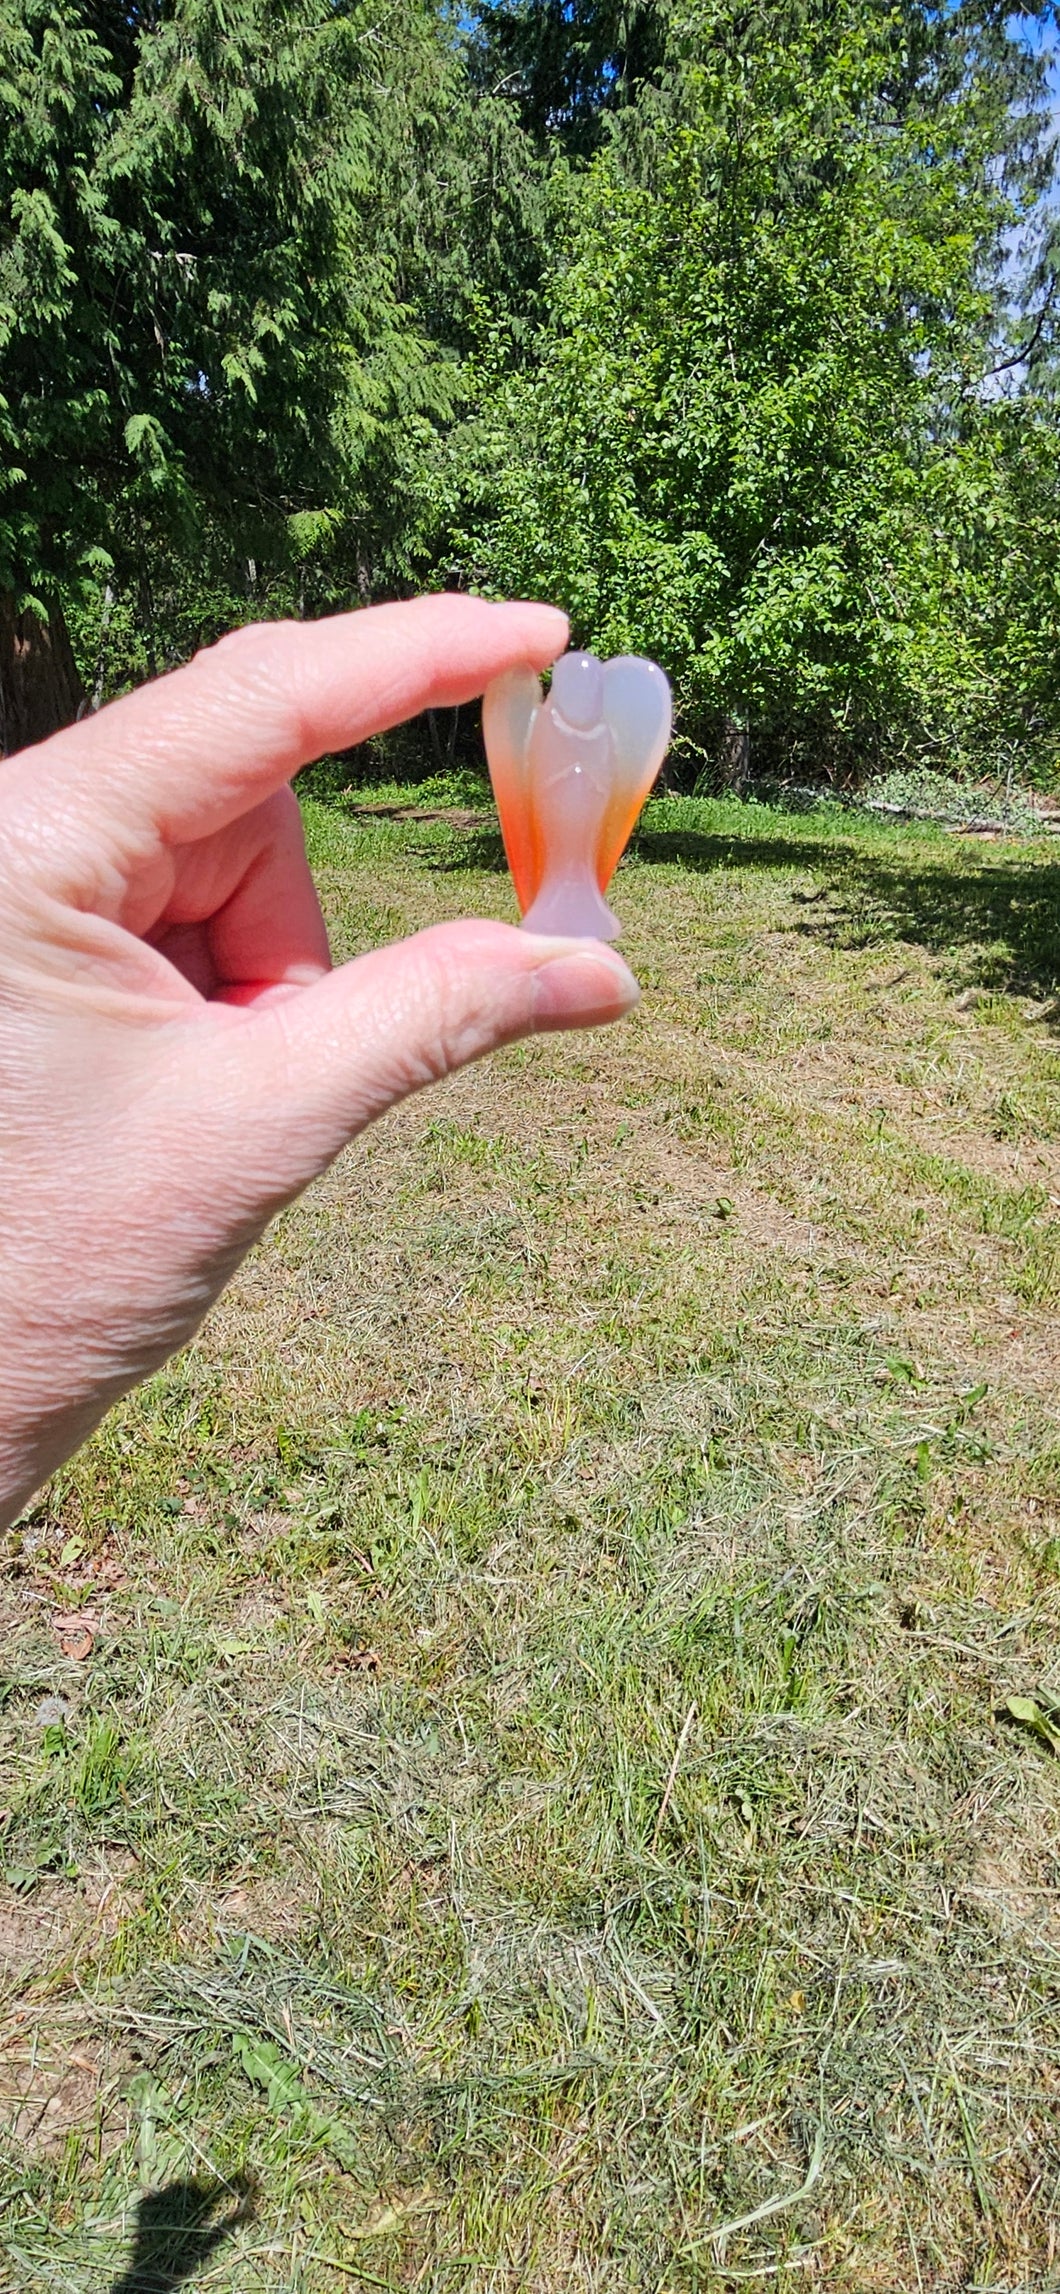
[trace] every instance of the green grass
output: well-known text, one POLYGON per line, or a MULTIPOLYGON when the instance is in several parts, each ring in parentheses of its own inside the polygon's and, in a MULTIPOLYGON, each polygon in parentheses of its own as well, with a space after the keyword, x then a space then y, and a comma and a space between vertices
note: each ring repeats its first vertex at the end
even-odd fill
MULTIPOLYGON (((985 845, 823 813, 793 818, 760 806, 675 800, 652 804, 614 892, 645 1001, 620 1031, 520 1046, 391 1115, 271 1230, 192 1350, 129 1402, 8 1538, 0 1587, 4 2165, 0 2174, 0 2247, 12 2287, 145 2294, 161 2285, 308 2294, 354 2285, 492 2294, 707 2294, 747 2285, 1011 2294, 1060 2285, 1060 1765, 1050 1749, 1060 1688, 1060 1439, 1055 1329, 1060 1287, 1060 873, 1045 844, 985 845), (91 1655, 66 1658, 51 1620, 73 1609, 96 1618, 91 1655), (1005 1715, 1007 1699, 1032 1698, 1037 1724, 1005 1715)), ((306 805, 337 954, 460 912, 512 914, 496 833, 465 782, 306 805), (402 798, 440 817, 406 821, 353 809, 402 798)))

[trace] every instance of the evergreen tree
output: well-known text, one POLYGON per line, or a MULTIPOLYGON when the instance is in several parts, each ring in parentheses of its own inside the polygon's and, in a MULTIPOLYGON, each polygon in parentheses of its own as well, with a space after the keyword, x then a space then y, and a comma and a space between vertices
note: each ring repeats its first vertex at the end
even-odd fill
POLYGON ((179 0, 118 8, 76 0, 0 0, 0 599, 0 687, 8 748, 62 720, 76 697, 62 615, 80 583, 137 576, 141 619, 150 623, 155 568, 222 553, 246 563, 294 561, 342 526, 370 528, 387 484, 389 442, 448 409, 456 380, 452 357, 426 337, 406 294, 394 217, 404 163, 444 76, 436 15, 426 0, 399 0, 382 22, 359 0, 179 0))
POLYGON ((567 153, 584 157, 600 144, 606 117, 635 102, 642 89, 658 78, 665 54, 666 0, 482 0, 475 15, 474 65, 481 85, 506 90, 517 103, 522 123, 540 147, 555 143, 567 153))

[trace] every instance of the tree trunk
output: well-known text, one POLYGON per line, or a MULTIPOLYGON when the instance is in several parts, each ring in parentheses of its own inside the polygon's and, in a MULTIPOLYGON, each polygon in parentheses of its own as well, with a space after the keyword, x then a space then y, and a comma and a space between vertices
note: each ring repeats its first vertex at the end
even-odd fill
POLYGON ((79 716, 87 705, 87 695, 75 662, 61 606, 55 601, 46 623, 30 610, 17 613, 12 592, 0 592, 0 754, 8 755, 45 738, 79 716))
POLYGON ((718 774, 721 787, 736 794, 742 794, 749 777, 751 748, 749 727, 732 717, 727 717, 723 725, 718 754, 718 774))

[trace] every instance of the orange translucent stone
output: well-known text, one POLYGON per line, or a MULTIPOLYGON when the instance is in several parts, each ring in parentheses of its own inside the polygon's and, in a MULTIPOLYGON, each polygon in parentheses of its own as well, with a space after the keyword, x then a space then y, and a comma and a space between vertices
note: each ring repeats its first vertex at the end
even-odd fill
POLYGON ((505 847, 526 929, 544 933, 614 939, 621 927, 603 897, 665 755, 672 725, 669 683, 657 665, 632 655, 601 662, 589 653, 571 652, 557 660, 547 700, 537 675, 528 668, 511 670, 492 682, 483 699, 483 734, 505 847))

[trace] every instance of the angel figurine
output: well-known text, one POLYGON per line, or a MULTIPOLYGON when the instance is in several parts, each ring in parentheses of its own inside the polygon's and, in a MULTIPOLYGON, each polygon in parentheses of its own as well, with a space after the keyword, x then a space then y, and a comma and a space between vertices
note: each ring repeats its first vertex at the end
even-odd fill
POLYGON ((602 663, 591 653, 571 651, 556 662, 547 699, 536 674, 528 668, 511 669, 488 685, 483 702, 483 734, 505 847, 526 929, 542 933, 614 940, 622 928, 603 896, 664 758, 671 730, 671 696, 666 676, 653 662, 623 655, 602 663))

